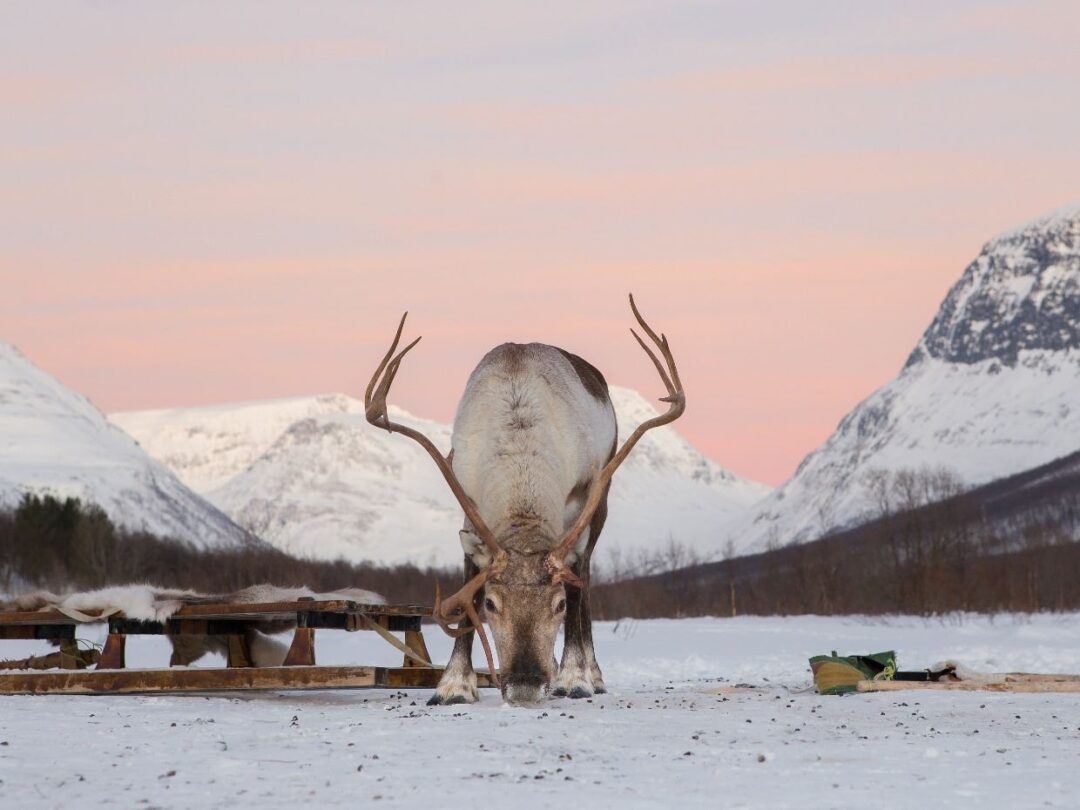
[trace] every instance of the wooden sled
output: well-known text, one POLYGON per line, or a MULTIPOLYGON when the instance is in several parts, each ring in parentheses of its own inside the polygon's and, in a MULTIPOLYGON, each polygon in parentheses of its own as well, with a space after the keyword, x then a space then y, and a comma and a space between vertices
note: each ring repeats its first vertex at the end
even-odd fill
MULTIPOLYGON (((45 639, 60 643, 60 653, 0 663, 0 669, 29 669, 46 661, 59 667, 60 671, 0 672, 0 694, 131 694, 247 690, 278 690, 388 688, 394 689, 435 687, 444 670, 432 664, 422 632, 422 619, 431 615, 431 608, 414 605, 370 605, 341 600, 301 600, 294 602, 185 605, 164 622, 133 620, 120 615, 99 618, 109 624, 109 633, 99 657, 76 647, 76 627, 83 623, 57 611, 0 612, 0 639, 45 639), (126 669, 125 648, 128 635, 210 635, 226 638, 228 651, 226 668, 196 668, 126 669), (366 630, 375 632, 404 655, 402 667, 340 666, 316 666, 314 636, 317 629, 366 630), (284 664, 279 667, 258 667, 253 664, 245 631, 277 621, 295 621, 296 627, 284 664), (403 641, 393 634, 403 633, 403 641)), ((477 672, 478 687, 494 686, 487 672, 477 672)))

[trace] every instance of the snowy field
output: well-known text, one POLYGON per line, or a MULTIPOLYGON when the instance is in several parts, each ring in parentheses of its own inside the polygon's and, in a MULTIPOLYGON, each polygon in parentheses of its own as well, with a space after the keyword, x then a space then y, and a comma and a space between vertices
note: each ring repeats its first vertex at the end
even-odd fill
MULTIPOLYGON (((806 660, 813 653, 897 650, 901 668, 921 668, 947 657, 988 671, 1080 672, 1080 615, 949 619, 751 618, 598 623, 596 649, 611 693, 584 702, 557 698, 534 708, 508 707, 489 689, 478 705, 428 708, 428 692, 371 691, 151 697, 0 697, 0 808, 102 807, 163 808, 388 806, 392 807, 722 807, 727 808, 1080 807, 1080 695, 1011 695, 988 693, 903 693, 822 697, 813 693, 806 660), (759 687, 717 695, 716 690, 740 685, 759 687)), ((325 632, 320 637, 319 663, 399 664, 399 656, 372 633, 325 632)), ((131 665, 159 665, 168 655, 163 639, 132 637, 127 644, 131 665)), ((31 642, 2 642, 0 656, 17 657, 42 649, 31 642)), ((428 629, 433 654, 445 660, 450 640, 428 629)))

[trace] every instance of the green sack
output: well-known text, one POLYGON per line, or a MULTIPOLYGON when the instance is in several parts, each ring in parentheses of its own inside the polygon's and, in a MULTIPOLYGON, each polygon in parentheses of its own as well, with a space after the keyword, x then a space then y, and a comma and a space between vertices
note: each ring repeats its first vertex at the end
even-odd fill
POLYGON ((819 655, 809 659, 817 691, 823 695, 834 695, 855 692, 858 681, 869 680, 890 680, 896 672, 895 651, 888 651, 865 655, 855 655, 840 657, 834 650, 831 655, 819 655))

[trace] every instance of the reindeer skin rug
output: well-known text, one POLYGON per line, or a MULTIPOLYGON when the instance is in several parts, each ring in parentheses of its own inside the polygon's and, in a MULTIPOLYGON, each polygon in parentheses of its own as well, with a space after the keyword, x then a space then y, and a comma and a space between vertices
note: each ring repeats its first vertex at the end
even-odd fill
MULTIPOLYGON (((44 590, 29 592, 0 602, 0 612, 55 610, 79 622, 101 622, 113 615, 122 614, 129 619, 164 622, 187 604, 248 604, 268 602, 289 602, 304 598, 319 600, 345 600, 365 604, 385 604, 385 599, 375 592, 354 588, 319 594, 307 588, 284 588, 266 584, 255 585, 229 594, 211 595, 193 591, 169 589, 147 584, 135 584, 60 595, 44 590)), ((255 666, 280 666, 285 658, 288 646, 270 636, 295 627, 295 621, 273 619, 250 626, 244 631, 255 666)), ((173 650, 171 665, 189 665, 209 652, 225 653, 228 647, 227 638, 220 636, 169 635, 173 650)))
POLYGON ((327 593, 318 593, 306 588, 284 588, 267 584, 255 585, 229 594, 211 595, 188 590, 167 589, 147 584, 134 584, 60 595, 44 590, 33 591, 0 602, 0 611, 21 611, 56 610, 78 621, 87 622, 101 621, 120 612, 129 619, 163 622, 185 605, 196 604, 239 603, 243 604, 284 601, 295 601, 301 598, 313 598, 317 600, 347 600, 367 604, 385 604, 385 598, 371 591, 353 588, 327 593))

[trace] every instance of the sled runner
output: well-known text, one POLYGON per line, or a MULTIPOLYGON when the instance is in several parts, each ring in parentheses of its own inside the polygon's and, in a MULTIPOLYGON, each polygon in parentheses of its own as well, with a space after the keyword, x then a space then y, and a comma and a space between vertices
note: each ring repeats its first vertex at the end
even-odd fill
POLYGON ((973 691, 1016 692, 1024 693, 1063 692, 1080 693, 1080 675, 1028 673, 980 673, 973 677, 964 677, 963 671, 951 670, 937 680, 862 680, 855 686, 858 692, 914 690, 973 691))
POLYGON ((953 660, 941 662, 928 669, 913 671, 901 671, 897 669, 895 652, 891 651, 862 655, 838 656, 834 650, 832 655, 813 656, 810 661, 816 688, 821 695, 911 690, 1027 692, 1080 692, 1080 675, 1024 673, 987 673, 975 671, 953 660))
MULTIPOLYGON (((111 615, 79 614, 75 617, 54 609, 19 612, 0 612, 0 639, 45 639, 60 644, 59 653, 0 663, 0 694, 126 694, 199 691, 435 687, 444 670, 432 664, 422 633, 421 620, 432 615, 430 606, 365 604, 344 600, 301 599, 293 601, 183 605, 162 622, 127 618, 118 612, 111 615), (226 668, 177 668, 177 651, 167 669, 126 669, 125 643, 129 635, 165 635, 174 639, 212 637, 224 641, 227 651, 226 668), (401 667, 345 666, 317 666, 315 659, 315 630, 374 631, 404 656, 401 667), (252 631, 271 632, 282 624, 294 627, 291 644, 281 666, 256 666, 251 649, 252 631), (80 624, 108 621, 109 632, 101 654, 77 648, 76 629, 80 624), (14 669, 40 669, 49 664, 61 667, 55 671, 10 672, 14 669)), ((478 686, 493 686, 488 673, 478 672, 478 686)))

